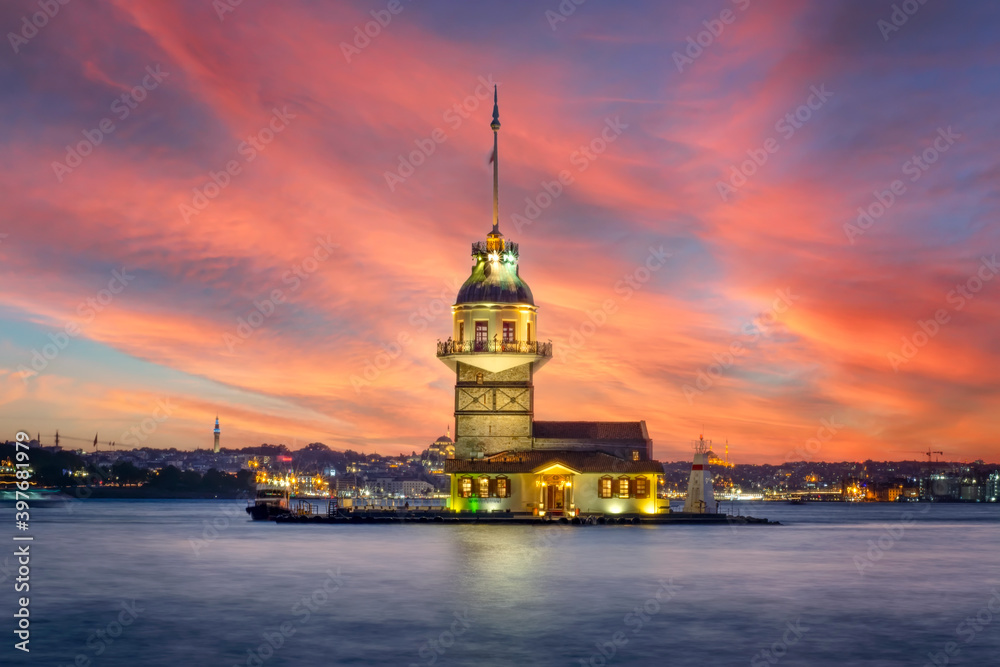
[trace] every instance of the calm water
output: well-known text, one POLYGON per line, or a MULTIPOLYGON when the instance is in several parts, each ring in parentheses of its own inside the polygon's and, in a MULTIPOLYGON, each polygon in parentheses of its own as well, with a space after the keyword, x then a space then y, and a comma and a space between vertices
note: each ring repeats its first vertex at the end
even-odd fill
MULTIPOLYGON (((922 665, 952 642, 950 664, 1000 665, 1000 623, 986 607, 1000 584, 1000 506, 936 505, 744 504, 744 513, 780 520, 784 526, 586 527, 387 525, 360 526, 282 525, 249 522, 238 501, 79 501, 67 506, 33 509, 31 592, 32 634, 30 657, 12 649, 12 563, 0 557, 0 602, 4 623, 0 664, 79 665, 282 665, 922 665)), ((4 526, 13 526, 13 508, 0 508, 4 526)))

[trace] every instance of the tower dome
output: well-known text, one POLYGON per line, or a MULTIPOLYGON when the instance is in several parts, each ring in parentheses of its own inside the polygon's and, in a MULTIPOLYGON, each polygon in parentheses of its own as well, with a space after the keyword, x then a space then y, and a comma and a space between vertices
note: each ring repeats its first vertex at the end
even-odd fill
POLYGON ((471 274, 461 287, 455 301, 456 305, 475 303, 502 303, 534 305, 533 298, 530 288, 519 276, 517 243, 507 243, 499 232, 492 232, 488 235, 486 243, 478 242, 472 244, 472 254, 475 262, 471 274))

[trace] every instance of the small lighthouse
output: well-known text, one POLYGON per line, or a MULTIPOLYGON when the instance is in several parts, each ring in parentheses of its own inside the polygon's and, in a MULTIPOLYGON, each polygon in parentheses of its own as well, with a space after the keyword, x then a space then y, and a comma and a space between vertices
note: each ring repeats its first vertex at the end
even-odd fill
POLYGON ((218 416, 216 418, 214 430, 214 446, 213 450, 215 454, 220 452, 220 437, 221 433, 218 416))
POLYGON ((710 472, 708 466, 709 450, 711 443, 700 436, 695 445, 695 452, 689 480, 688 490, 683 512, 688 513, 717 513, 717 504, 714 499, 714 495, 710 472))

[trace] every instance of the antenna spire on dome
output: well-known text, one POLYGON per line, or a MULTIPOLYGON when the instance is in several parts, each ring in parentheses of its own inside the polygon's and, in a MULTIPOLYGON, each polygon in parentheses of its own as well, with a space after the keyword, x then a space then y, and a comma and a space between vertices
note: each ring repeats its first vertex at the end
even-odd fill
POLYGON ((497 97, 497 87, 495 84, 494 89, 494 97, 493 118, 490 126, 494 134, 494 145, 491 160, 493 167, 493 227, 490 235, 500 235, 498 224, 499 224, 498 201, 498 131, 500 127, 499 115, 497 97))

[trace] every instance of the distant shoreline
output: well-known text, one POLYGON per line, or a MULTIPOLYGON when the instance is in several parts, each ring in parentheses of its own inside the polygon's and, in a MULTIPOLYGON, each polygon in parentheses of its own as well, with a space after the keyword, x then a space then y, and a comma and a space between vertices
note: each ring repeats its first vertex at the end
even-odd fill
POLYGON ((144 499, 167 500, 171 499, 184 500, 247 500, 253 495, 249 492, 216 492, 171 490, 141 487, 36 487, 31 490, 31 494, 42 494, 34 499, 48 501, 102 499, 144 499))

